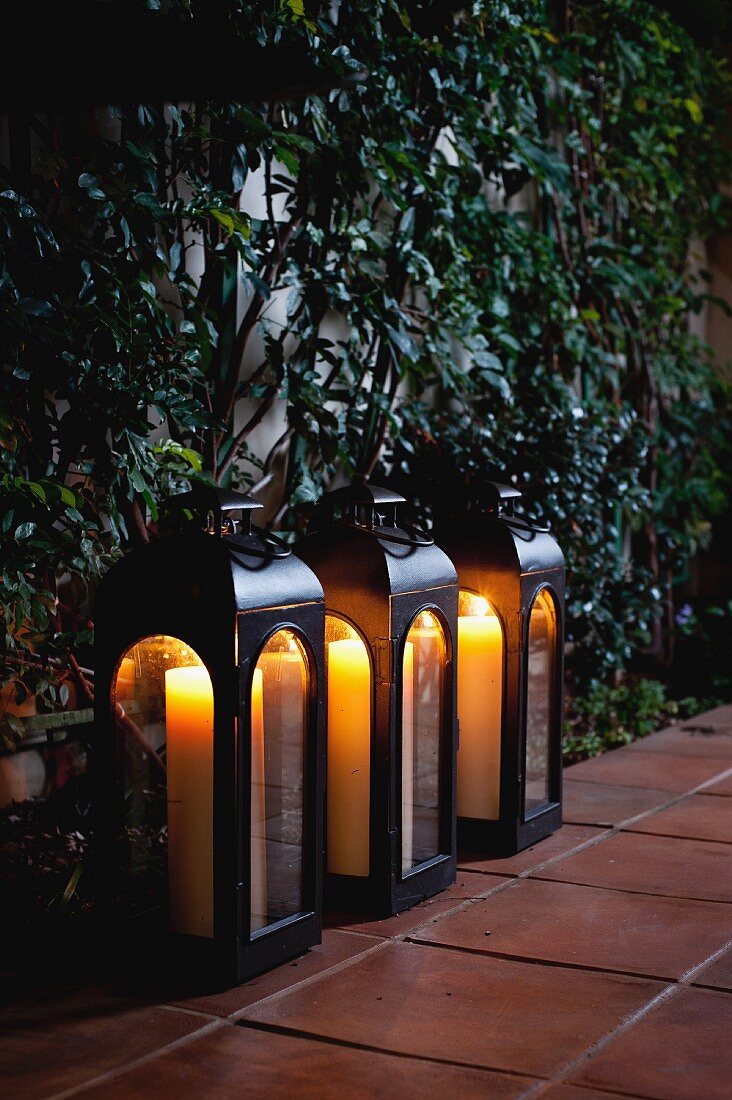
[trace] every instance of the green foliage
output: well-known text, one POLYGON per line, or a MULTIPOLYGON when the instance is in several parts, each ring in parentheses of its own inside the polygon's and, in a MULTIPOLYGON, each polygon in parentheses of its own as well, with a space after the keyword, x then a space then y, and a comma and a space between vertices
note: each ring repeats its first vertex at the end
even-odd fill
MULTIPOLYGON (((679 713, 678 704, 667 699, 665 686, 657 680, 641 679, 615 687, 594 683, 587 694, 575 701, 570 720, 566 723, 564 743, 564 758, 567 763, 573 763, 645 736, 676 718, 679 713)), ((687 704, 693 708, 692 702, 688 699, 687 704)))
POLYGON ((723 134, 728 80, 722 62, 653 5, 628 0, 557 6, 541 0, 481 0, 473 5, 388 0, 260 5, 236 0, 230 29, 248 42, 300 48, 334 89, 268 105, 199 104, 100 111, 91 118, 33 115, 34 159, 30 176, 11 168, 0 199, 0 329, 3 349, 0 475, 6 500, 1 538, 6 662, 1 676, 59 705, 53 674, 87 644, 95 581, 119 550, 155 534, 159 502, 195 477, 254 488, 265 499, 270 520, 290 531, 301 528, 315 499, 336 475, 379 468, 422 506, 468 478, 514 474, 533 516, 550 520, 569 557, 570 671, 576 691, 629 665, 642 649, 667 645, 658 624, 672 621, 673 582, 708 533, 710 517, 724 505, 728 487, 720 473, 726 399, 702 344, 688 332, 688 315, 704 301, 704 286, 688 266, 689 245, 728 223, 719 186, 730 170, 723 134), (269 453, 261 452, 256 432, 285 406, 269 453), (344 79, 362 65, 370 75, 354 87, 344 79))

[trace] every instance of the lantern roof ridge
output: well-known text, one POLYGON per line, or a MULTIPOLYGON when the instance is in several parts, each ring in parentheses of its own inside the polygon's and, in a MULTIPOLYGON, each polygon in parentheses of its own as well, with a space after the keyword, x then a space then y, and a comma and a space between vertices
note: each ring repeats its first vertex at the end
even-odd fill
POLYGON ((376 486, 364 480, 354 479, 350 484, 325 494, 323 500, 331 505, 352 504, 370 505, 385 504, 393 505, 406 503, 406 498, 400 494, 384 487, 376 486))
POLYGON ((262 508, 265 506, 251 495, 213 485, 198 483, 190 491, 176 495, 169 499, 178 507, 195 509, 202 507, 214 507, 224 511, 233 511, 237 510, 248 511, 262 508))

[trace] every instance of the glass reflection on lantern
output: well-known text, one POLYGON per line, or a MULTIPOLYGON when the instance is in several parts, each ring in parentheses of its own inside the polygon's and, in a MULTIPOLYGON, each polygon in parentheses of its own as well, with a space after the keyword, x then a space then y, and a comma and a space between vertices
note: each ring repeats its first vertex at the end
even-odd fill
POLYGON ((529 619, 528 661, 526 716, 526 752, 525 811, 527 815, 545 805, 550 798, 550 757, 554 677, 553 662, 556 649, 556 615, 554 603, 547 591, 541 590, 532 606, 529 619))
POLYGON ((164 634, 145 637, 125 652, 118 666, 114 690, 118 724, 123 735, 125 797, 122 840, 131 889, 123 892, 132 913, 168 901, 170 931, 208 937, 213 937, 213 691, 209 673, 196 653, 181 640, 164 634))
POLYGON ((302 855, 304 824, 303 782, 308 690, 308 664, 302 644, 293 631, 284 628, 272 636, 262 650, 253 673, 251 695, 251 787, 250 816, 251 931, 255 932, 302 910, 302 855))
POLYGON ((445 658, 445 639, 443 630, 436 616, 429 611, 422 611, 411 626, 404 646, 402 676, 402 725, 401 808, 402 875, 439 854, 440 792, 440 747, 442 723, 445 658))

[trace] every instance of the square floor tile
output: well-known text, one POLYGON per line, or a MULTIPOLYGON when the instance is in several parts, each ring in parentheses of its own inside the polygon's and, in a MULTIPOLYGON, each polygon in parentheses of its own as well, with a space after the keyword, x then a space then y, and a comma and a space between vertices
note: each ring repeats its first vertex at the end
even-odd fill
POLYGON ((458 864, 460 868, 484 874, 499 874, 516 875, 529 870, 556 856, 579 846, 601 833, 601 829, 591 828, 573 825, 565 825, 550 836, 515 855, 500 858, 484 856, 479 853, 458 853, 458 864))
POLYGON ((536 874, 539 878, 700 900, 732 902, 732 854, 728 845, 710 842, 621 832, 584 851, 559 862, 536 874))
POLYGON ((678 725, 637 740, 627 747, 627 751, 664 753, 675 755, 709 756, 720 758, 732 758, 732 728, 725 729, 702 725, 696 728, 692 725, 678 726, 678 725))
MULTIPOLYGON (((708 986, 732 992, 732 946, 726 954, 699 974, 694 983, 695 985, 708 986)), ((732 939, 732 933, 729 938, 732 939)))
POLYGON ((565 772, 568 779, 608 784, 660 789, 679 793, 692 790, 700 784, 729 769, 730 765, 729 758, 722 758, 633 751, 632 747, 623 747, 574 765, 565 772))
POLYGON ((458 871, 456 883, 440 893, 397 915, 379 920, 364 920, 358 916, 332 912, 327 913, 325 919, 327 924, 331 926, 385 938, 390 938, 409 932, 418 926, 458 905, 464 900, 483 894, 489 889, 500 885, 505 879, 498 878, 486 880, 484 876, 458 871))
POLYGON ((85 1092, 83 1096, 103 1100, 135 1100, 152 1095, 179 1100, 244 1100, 257 1097, 272 1100, 373 1100, 377 1097, 419 1097, 428 1100, 444 1100, 445 1095, 467 1100, 513 1100, 531 1085, 532 1079, 502 1075, 476 1069, 444 1065, 262 1031, 254 1028, 227 1025, 217 1032, 179 1048, 150 1063, 85 1092))
POLYGON ((593 1058, 572 1078, 572 1082, 628 1093, 635 1093, 653 1100, 729 1100, 732 1080, 732 995, 690 988, 681 992, 652 1011, 593 1058))
POLYGON ((719 950, 732 936, 732 906, 629 893, 525 878, 485 902, 478 902, 459 913, 444 917, 418 935, 418 939, 468 950, 626 972, 664 979, 675 979, 719 950))
POLYGON ((674 805, 630 825, 629 830, 635 832, 732 843, 732 801, 705 794, 696 794, 674 805))
POLYGON ((563 816, 565 821, 592 825, 609 827, 652 809, 668 801, 673 795, 669 791, 649 788, 620 786, 571 779, 566 772, 563 788, 563 816))
POLYGON ((299 957, 283 964, 242 984, 221 992, 186 997, 170 1002, 184 1008, 220 1016, 227 1016, 270 995, 363 952, 374 946, 377 940, 373 938, 337 930, 325 930, 322 943, 299 957))
POLYGON ((309 987, 247 1010, 247 1019, 379 1049, 538 1076, 547 1075, 593 1043, 656 994, 663 986, 648 980, 512 961, 405 943, 396 943, 309 987))
POLYGON ((1 1090, 8 1100, 36 1100, 84 1083, 196 1031, 209 1022, 205 1018, 162 1006, 137 1004, 104 991, 83 989, 63 992, 56 990, 48 995, 29 999, 0 1013, 0 1072, 1 1090))
POLYGON ((732 729, 732 705, 728 704, 696 716, 683 723, 684 727, 725 728, 732 729))

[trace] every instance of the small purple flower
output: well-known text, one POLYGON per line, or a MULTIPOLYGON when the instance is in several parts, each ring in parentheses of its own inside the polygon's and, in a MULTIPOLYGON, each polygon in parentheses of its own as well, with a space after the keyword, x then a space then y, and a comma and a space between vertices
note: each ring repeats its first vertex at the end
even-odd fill
POLYGON ((689 603, 685 603, 678 611, 675 616, 676 625, 682 627, 688 624, 693 615, 693 611, 692 607, 689 603))

